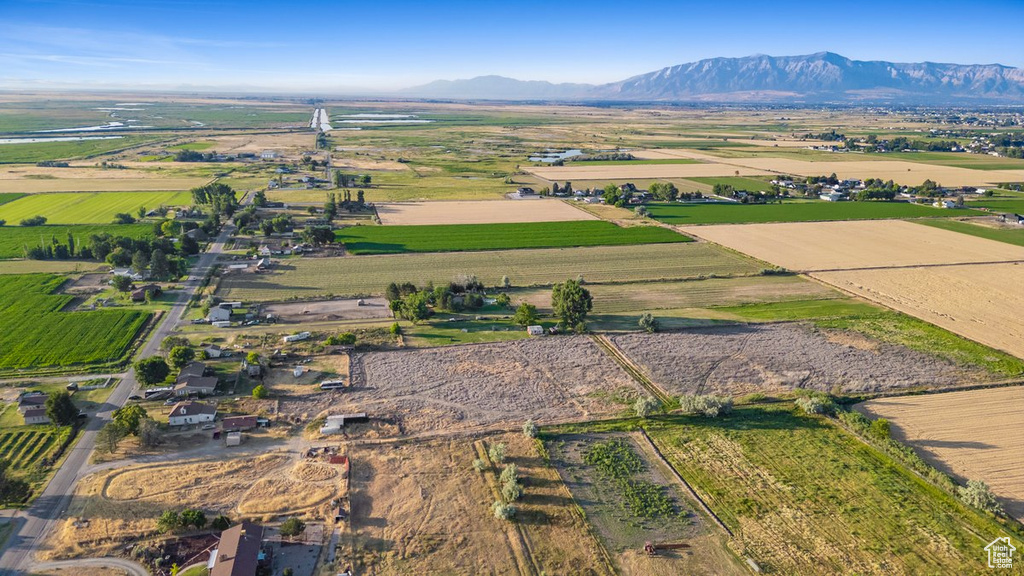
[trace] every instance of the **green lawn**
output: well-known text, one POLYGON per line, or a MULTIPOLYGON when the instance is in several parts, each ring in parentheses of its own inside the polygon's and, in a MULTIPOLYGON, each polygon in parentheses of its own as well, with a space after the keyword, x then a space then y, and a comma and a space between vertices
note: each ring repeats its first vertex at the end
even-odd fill
POLYGON ((2 205, 13 201, 25 196, 25 194, 19 193, 0 193, 0 205, 2 205))
POLYGON ((69 232, 76 238, 76 244, 79 244, 93 234, 107 233, 113 235, 137 238, 149 237, 153 235, 153 228, 151 224, 116 225, 115 224, 97 225, 82 225, 55 226, 49 225, 34 227, 6 226, 0 227, 0 259, 13 258, 20 258, 24 256, 24 248, 37 246, 41 243, 50 243, 54 237, 65 243, 69 232))
POLYGON ((1000 229, 954 220, 922 220, 917 223, 952 231, 1020 246, 1024 246, 1024 226, 1018 226, 1014 228, 1000 229))
POLYGON ((116 213, 127 213, 136 218, 139 207, 154 208, 161 206, 177 206, 191 204, 192 198, 190 192, 178 191, 165 192, 103 192, 81 193, 45 193, 29 195, 0 206, 0 219, 5 219, 8 225, 15 225, 23 219, 39 215, 46 217, 49 224, 92 224, 111 223, 116 213))
POLYGON ((966 202, 966 206, 987 208, 997 212, 1011 212, 1024 214, 1024 199, 983 199, 966 202))
POLYGON ((337 241, 344 243, 349 253, 362 255, 413 252, 439 252, 568 247, 605 246, 682 242, 692 241, 688 237, 667 229, 655 226, 621 227, 606 221, 573 221, 506 224, 398 226, 359 226, 346 228, 336 232, 337 241))
POLYGON ((66 279, 53 275, 33 274, 29 275, 0 275, 0 294, 4 295, 0 305, 0 370, 116 364, 121 360, 149 317, 149 312, 136 309, 108 309, 68 312, 61 310, 73 300, 71 295, 53 293, 66 279))
POLYGON ((903 218, 934 218, 977 215, 975 211, 967 209, 938 209, 933 207, 900 202, 817 202, 785 202, 781 204, 746 204, 720 203, 708 204, 658 203, 648 205, 651 217, 663 222, 676 225, 701 224, 749 223, 847 220, 903 218))
POLYGON ((986 571, 984 545, 998 536, 1011 535, 1015 542, 1022 536, 1018 525, 1005 524, 966 506, 823 417, 798 415, 790 404, 737 408, 732 415, 713 419, 694 417, 662 417, 648 424, 648 433, 673 467, 688 481, 736 536, 737 547, 753 558, 766 573, 793 574, 974 574, 986 571))

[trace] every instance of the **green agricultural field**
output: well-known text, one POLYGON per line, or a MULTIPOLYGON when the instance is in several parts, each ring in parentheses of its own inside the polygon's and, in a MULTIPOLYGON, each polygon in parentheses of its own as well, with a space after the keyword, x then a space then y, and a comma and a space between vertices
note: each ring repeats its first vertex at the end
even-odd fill
POLYGON ((797 415, 791 404, 737 408, 731 416, 710 419, 697 417, 666 417, 649 425, 648 432, 665 457, 708 503, 710 507, 735 534, 736 547, 754 559, 766 573, 792 574, 855 573, 920 574, 972 574, 985 572, 985 544, 1010 532, 1016 541, 1022 532, 969 508, 823 417, 797 415))
POLYGON ((758 274, 762 265, 744 256, 708 243, 675 243, 641 246, 617 246, 452 253, 408 254, 333 258, 294 258, 276 262, 272 273, 227 275, 221 279, 218 294, 230 300, 259 301, 278 301, 293 298, 312 298, 329 294, 350 296, 382 294, 388 282, 410 281, 420 285, 446 283, 459 274, 475 274, 486 286, 498 286, 503 275, 507 275, 515 286, 546 286, 582 275, 587 283, 601 283, 706 277, 711 275, 734 276, 758 274))
POLYGON ((0 193, 0 205, 2 205, 13 201, 25 196, 25 194, 17 193, 0 193))
MULTIPOLYGON (((33 163, 50 160, 66 160, 84 158, 145 144, 159 141, 160 137, 130 135, 114 139, 88 140, 34 143, 0 145, 0 164, 9 163, 33 163)), ((60 136, 58 133, 50 136, 60 136)))
POLYGON ((69 225, 65 226, 49 225, 34 227, 6 226, 0 227, 0 259, 17 258, 24 257, 24 247, 33 247, 42 244, 52 244, 52 239, 56 238, 65 243, 69 232, 76 239, 76 243, 82 242, 93 234, 107 233, 113 235, 137 238, 152 237, 154 227, 150 224, 142 224, 120 225, 115 224, 95 225, 69 225))
POLYGON ((191 204, 192 198, 190 192, 92 192, 90 193, 44 193, 30 195, 0 206, 0 219, 5 219, 9 225, 14 225, 24 219, 39 215, 46 216, 48 224, 100 224, 113 222, 115 214, 124 212, 136 217, 139 207, 154 208, 161 206, 177 206, 191 204))
POLYGON ((651 217, 663 222, 676 225, 820 221, 910 218, 935 218, 977 215, 975 211, 967 209, 938 209, 933 207, 900 202, 815 202, 785 202, 781 204, 759 204, 719 203, 707 204, 657 203, 648 205, 651 217))
POLYGON ((165 149, 170 150, 180 150, 203 151, 207 150, 213 147, 216 143, 212 142, 207 142, 202 141, 198 142, 190 142, 169 146, 165 149))
POLYGON ((1014 228, 996 228, 954 220, 937 219, 917 221, 917 223, 970 235, 1020 246, 1024 246, 1024 227, 1018 226, 1014 228))
MULTIPOLYGON (((60 443, 70 432, 71 428, 33 425, 29 426, 5 427, 0 433, 0 458, 8 461, 11 466, 10 470, 14 473, 31 471, 42 459, 50 457, 58 447, 60 443)), ((16 407, 12 405, 6 410, 16 413, 16 407)), ((16 416, 20 420, 20 415, 16 416)))
POLYGON ((996 212, 1003 212, 1024 213, 1024 199, 981 199, 968 202, 965 204, 970 207, 987 208, 996 212))
POLYGON ((888 154, 870 154, 864 155, 866 159, 893 160, 908 161, 978 170, 1015 170, 1024 169, 1024 160, 976 154, 941 152, 903 152, 888 154))
POLYGON ((735 190, 758 191, 771 191, 771 184, 765 181, 752 178, 738 177, 693 177, 687 179, 692 181, 708 185, 712 187, 717 184, 732 186, 735 190))
POLYGON ((337 240, 344 243, 347 251, 355 255, 388 254, 407 252, 437 252, 595 246, 628 245, 682 242, 693 241, 688 237, 665 228, 654 226, 621 227, 606 221, 573 221, 569 222, 544 222, 505 224, 400 226, 358 226, 341 229, 335 233, 337 240))
POLYGON ((0 303, 0 371, 30 368, 66 367, 84 365, 112 365, 120 362, 150 316, 148 311, 121 309, 108 309, 70 312, 62 311, 74 298, 69 295, 53 293, 66 279, 60 276, 40 274, 27 275, 0 275, 0 293, 5 296, 0 303))

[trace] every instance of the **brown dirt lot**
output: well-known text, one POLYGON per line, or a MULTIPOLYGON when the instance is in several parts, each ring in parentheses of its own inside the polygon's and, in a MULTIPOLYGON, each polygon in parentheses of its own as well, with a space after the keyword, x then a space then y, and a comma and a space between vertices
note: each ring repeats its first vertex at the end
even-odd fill
POLYGON ((852 340, 796 323, 706 327, 665 334, 629 334, 613 336, 612 340, 627 356, 641 366, 653 380, 670 394, 714 394, 739 395, 756 392, 784 392, 799 388, 827 391, 839 389, 845 392, 881 392, 894 389, 948 387, 989 380, 985 373, 963 369, 945 361, 899 346, 881 343, 869 347, 862 336, 852 340))
POLYGON ((806 176, 819 176, 834 173, 841 179, 854 178, 862 179, 869 178, 891 179, 901 185, 918 186, 928 178, 945 186, 977 186, 1005 182, 1018 182, 1024 180, 1024 170, 980 170, 903 161, 876 160, 870 161, 812 161, 778 158, 731 158, 723 161, 735 166, 741 166, 751 170, 767 171, 784 174, 806 176))
POLYGON ((209 150, 218 152, 235 154, 242 153, 259 153, 265 150, 273 150, 285 156, 299 156, 306 151, 311 151, 315 149, 315 135, 309 131, 297 132, 261 134, 244 134, 225 136, 220 136, 201 140, 215 143, 209 150))
POLYGON ((325 411, 332 413, 366 412, 373 418, 389 418, 396 422, 401 434, 500 426, 514 427, 531 418, 540 423, 589 419, 614 414, 623 406, 608 400, 609 396, 627 401, 639 395, 637 385, 587 337, 561 336, 502 343, 354 354, 351 361, 352 387, 340 391, 314 394, 282 404, 282 410, 316 414, 325 411))
POLYGON ((473 224, 591 220, 597 218, 564 202, 546 199, 529 199, 525 200, 462 201, 417 202, 385 204, 377 204, 377 211, 382 223, 387 225, 473 224))
POLYGON ((265 305, 262 310, 265 314, 271 314, 281 322, 290 323, 361 319, 389 318, 393 316, 384 298, 366 298, 364 299, 352 299, 283 303, 265 305), (358 305, 361 300, 364 305, 358 305))
POLYGON ((859 404, 857 409, 872 418, 887 418, 891 423, 894 438, 910 445, 932 465, 963 480, 972 479, 984 480, 1000 498, 1009 515, 1024 522, 1024 468, 1016 464, 1020 460, 1021 437, 1024 432, 1024 416, 1017 407, 1024 405, 1024 387, 1017 386, 906 397, 883 398, 859 404))

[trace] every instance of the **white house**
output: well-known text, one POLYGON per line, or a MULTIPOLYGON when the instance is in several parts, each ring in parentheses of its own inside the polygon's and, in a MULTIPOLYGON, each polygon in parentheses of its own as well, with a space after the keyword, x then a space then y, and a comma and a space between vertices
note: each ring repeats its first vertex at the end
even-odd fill
POLYGON ((211 322, 227 321, 230 320, 231 312, 230 308, 218 306, 218 307, 211 308, 207 316, 207 320, 211 322))
POLYGON ((295 334, 286 336, 283 337, 283 342, 287 343, 300 341, 305 340, 311 337, 311 332, 306 331, 295 334))
POLYGON ((175 405, 170 412, 168 420, 170 426, 180 426, 210 422, 214 422, 217 411, 216 407, 198 402, 184 401, 175 405))
POLYGON ((223 349, 219 345, 215 344, 209 344, 201 348, 206 354, 208 358, 220 358, 223 354, 223 349))
POLYGON ((951 209, 956 207, 956 202, 949 200, 943 200, 937 201, 932 205, 938 208, 951 209))
POLYGON ((531 325, 527 327, 527 331, 530 336, 541 336, 544 334, 544 330, 542 326, 538 325, 531 325))
POLYGON ((834 192, 830 193, 823 193, 818 196, 822 200, 834 202, 840 201, 843 197, 842 193, 834 192))
POLYGON ((276 151, 272 150, 265 150, 260 153, 260 158, 264 160, 271 160, 275 159, 279 157, 279 155, 276 151))

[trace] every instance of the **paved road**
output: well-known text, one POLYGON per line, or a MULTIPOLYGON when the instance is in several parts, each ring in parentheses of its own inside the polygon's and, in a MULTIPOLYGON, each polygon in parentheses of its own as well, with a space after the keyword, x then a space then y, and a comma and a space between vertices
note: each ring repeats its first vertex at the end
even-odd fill
MULTIPOLYGON (((129 371, 110 395, 107 401, 96 415, 90 419, 81 436, 43 492, 29 508, 14 517, 15 532, 10 535, 0 557, 0 576, 13 576, 26 574, 32 562, 31 556, 38 548, 47 534, 63 517, 70 503, 74 487, 88 464, 88 459, 94 447, 96 434, 111 418, 111 413, 126 402, 137 386, 134 373, 129 371)), ((177 329, 181 323, 189 300, 199 287, 220 253, 233 228, 226 225, 222 232, 201 257, 189 276, 172 307, 141 349, 138 357, 147 357, 156 354, 163 339, 177 329)))

